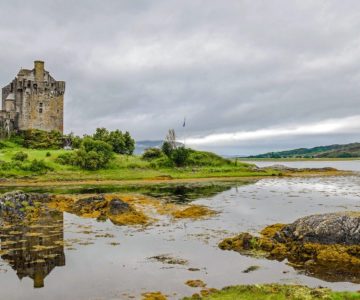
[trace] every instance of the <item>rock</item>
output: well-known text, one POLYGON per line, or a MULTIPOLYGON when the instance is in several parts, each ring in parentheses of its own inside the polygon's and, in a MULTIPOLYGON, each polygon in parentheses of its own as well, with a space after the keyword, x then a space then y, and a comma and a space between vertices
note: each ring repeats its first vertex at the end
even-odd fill
POLYGON ((339 212, 337 213, 332 213, 313 215, 301 218, 290 224, 285 226, 279 233, 275 235, 275 239, 279 242, 284 242, 284 239, 289 239, 296 241, 324 244, 333 244, 356 245, 360 245, 360 212, 339 212))
POLYGON ((107 207, 107 202, 104 196, 102 195, 95 195, 97 196, 85 197, 87 198, 82 198, 76 201, 72 207, 71 212, 79 215, 88 214, 92 214, 97 212, 101 212, 102 214, 103 210, 107 207))
POLYGON ((109 212, 111 215, 115 215, 125 213, 131 211, 131 208, 129 204, 120 199, 116 198, 115 198, 111 200, 109 204, 109 212))
POLYGON ((29 207, 33 207, 37 201, 45 201, 49 199, 49 194, 30 193, 26 193, 21 191, 13 191, 4 194, 0 196, 0 215, 5 214, 3 213, 15 215, 21 218, 25 216, 25 208, 29 207))

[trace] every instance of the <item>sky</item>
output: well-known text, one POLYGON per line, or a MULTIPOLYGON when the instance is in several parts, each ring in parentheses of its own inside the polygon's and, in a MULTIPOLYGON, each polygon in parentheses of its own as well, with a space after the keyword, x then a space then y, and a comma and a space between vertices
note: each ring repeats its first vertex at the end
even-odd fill
POLYGON ((14 78, 20 68, 32 68, 34 59, 44 60, 46 69, 58 80, 66 80, 65 107, 65 131, 78 134, 91 133, 98 127, 127 130, 138 140, 154 140, 163 139, 169 128, 174 128, 180 141, 185 141, 187 146, 229 155, 245 155, 303 147, 353 142, 360 142, 360 1, 254 0, 79 0, 75 1, 41 0, 24 1, 14 0, 1 0, 0 6, 0 83, 3 87, 14 78), (182 126, 186 117, 186 127, 182 126))

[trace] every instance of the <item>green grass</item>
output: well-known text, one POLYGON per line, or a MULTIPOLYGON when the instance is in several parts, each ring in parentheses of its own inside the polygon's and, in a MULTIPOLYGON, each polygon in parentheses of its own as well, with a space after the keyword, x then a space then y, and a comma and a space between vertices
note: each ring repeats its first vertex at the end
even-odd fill
POLYGON ((244 285, 228 287, 204 297, 195 296, 188 298, 184 298, 184 300, 193 300, 197 299, 210 300, 251 300, 255 299, 260 300, 333 300, 355 300, 360 299, 360 293, 350 292, 335 292, 322 288, 312 289, 304 286, 292 285, 266 284, 268 285, 244 285))
POLYGON ((55 159, 60 155, 73 150, 50 150, 27 149, 9 141, 2 142, 3 146, 0 150, 0 161, 10 162, 15 153, 21 151, 28 154, 28 161, 35 159, 44 161, 47 165, 53 169, 45 174, 35 174, 29 171, 18 169, 0 170, 0 177, 11 178, 20 178, 35 179, 40 181, 59 180, 63 181, 78 180, 125 180, 148 179, 163 177, 170 177, 176 179, 201 178, 224 177, 270 176, 275 175, 279 173, 269 171, 265 172, 254 171, 251 164, 230 161, 208 152, 192 152, 190 158, 193 165, 188 167, 179 168, 173 167, 157 167, 152 163, 143 159, 139 156, 115 155, 107 168, 94 171, 87 171, 75 166, 59 164, 55 159), (50 156, 46 155, 50 152, 50 156))

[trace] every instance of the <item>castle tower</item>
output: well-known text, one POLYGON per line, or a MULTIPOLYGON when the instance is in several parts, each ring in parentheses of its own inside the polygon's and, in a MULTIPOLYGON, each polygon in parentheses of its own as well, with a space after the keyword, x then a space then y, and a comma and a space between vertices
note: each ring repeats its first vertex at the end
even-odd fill
POLYGON ((45 69, 45 65, 43 61, 35 60, 33 70, 25 69, 21 69, 18 73, 14 80, 2 89, 2 109, 0 112, 0 132, 5 129, 6 124, 11 127, 11 130, 16 130, 38 129, 48 131, 54 130, 63 132, 63 113, 65 86, 65 81, 56 81, 45 69))

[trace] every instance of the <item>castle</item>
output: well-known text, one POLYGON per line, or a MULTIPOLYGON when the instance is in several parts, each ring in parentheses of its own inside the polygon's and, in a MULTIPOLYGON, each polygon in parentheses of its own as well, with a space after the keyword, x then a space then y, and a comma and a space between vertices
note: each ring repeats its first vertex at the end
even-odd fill
POLYGON ((45 70, 43 61, 34 61, 34 69, 21 69, 18 73, 14 80, 2 89, 2 110, 0 110, 0 135, 9 135, 13 132, 30 129, 36 129, 48 131, 56 130, 63 133, 63 113, 65 85, 65 81, 57 81, 45 70))

